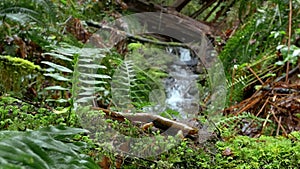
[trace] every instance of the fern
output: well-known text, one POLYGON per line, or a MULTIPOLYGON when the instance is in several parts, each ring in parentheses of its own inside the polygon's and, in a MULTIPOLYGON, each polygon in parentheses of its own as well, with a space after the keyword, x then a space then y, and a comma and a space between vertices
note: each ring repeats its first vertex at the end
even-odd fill
POLYGON ((18 168, 39 169, 62 168, 76 168, 80 169, 87 168, 100 168, 91 158, 84 154, 79 153, 84 148, 86 148, 86 144, 82 142, 66 143, 65 140, 71 140, 73 135, 81 133, 86 133, 87 130, 75 128, 71 128, 62 126, 55 127, 51 126, 35 131, 28 131, 24 132, 14 131, 0 131, 0 168, 18 168))
MULTIPOLYGON (((53 78, 62 85, 55 86, 51 86, 44 89, 47 90, 62 90, 69 91, 72 95, 72 99, 60 99, 59 102, 67 102, 73 105, 73 103, 87 103, 94 99, 97 92, 105 91, 105 87, 101 87, 101 84, 105 84, 106 82, 100 79, 106 79, 111 77, 106 75, 102 75, 97 73, 98 69, 105 69, 105 66, 98 64, 103 57, 105 57, 103 49, 84 48, 80 48, 66 44, 62 44, 62 47, 55 47, 55 49, 50 52, 43 54, 52 56, 62 63, 66 63, 63 65, 47 61, 43 61, 41 62, 49 66, 46 73, 43 75, 53 78), (70 65, 69 67, 65 66, 66 65, 70 65), (62 75, 63 72, 66 75, 62 75)), ((56 101, 58 100, 48 99, 48 101, 56 101)))
POLYGON ((125 109, 129 108, 131 105, 131 100, 132 90, 131 90, 136 79, 135 80, 136 73, 133 67, 134 66, 133 61, 129 60, 124 60, 123 62, 116 71, 113 77, 111 86, 112 90, 112 98, 115 103, 114 103, 118 108, 125 109))
POLYGON ((268 121, 269 123, 273 123, 272 122, 271 120, 267 120, 263 118, 257 117, 251 113, 243 112, 244 113, 235 116, 225 117, 224 117, 214 124, 220 129, 226 129, 223 131, 229 131, 232 136, 232 133, 242 132, 244 133, 250 125, 256 124, 255 125, 258 130, 261 126, 262 127, 263 122, 268 121))
POLYGON ((125 59, 115 72, 112 78, 111 89, 112 95, 112 99, 117 109, 122 110, 128 110, 134 111, 134 107, 138 107, 141 108, 152 103, 153 104, 161 104, 165 102, 165 98, 160 96, 164 96, 164 91, 162 94, 162 84, 159 83, 159 79, 156 78, 152 69, 145 70, 139 66, 141 65, 129 59, 125 59))
POLYGON ((227 87, 230 88, 239 84, 241 84, 245 86, 247 85, 248 77, 247 75, 242 75, 242 76, 235 78, 234 79, 233 83, 232 81, 228 81, 227 79, 227 87))
POLYGON ((50 0, 24 0, 20 1, 12 0, 3 0, 0 4, 0 15, 1 17, 5 17, 9 19, 17 22, 21 24, 23 24, 30 21, 34 21, 40 23, 46 24, 51 23, 55 23, 56 13, 56 12, 55 8, 53 4, 50 0))

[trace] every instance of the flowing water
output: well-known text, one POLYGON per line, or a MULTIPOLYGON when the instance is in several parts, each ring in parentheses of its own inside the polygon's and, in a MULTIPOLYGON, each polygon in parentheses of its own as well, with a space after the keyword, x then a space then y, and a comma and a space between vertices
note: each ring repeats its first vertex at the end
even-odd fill
MULTIPOLYGON (((173 64, 169 66, 169 77, 163 80, 165 85, 166 94, 166 98, 165 103, 167 108, 178 111, 180 115, 179 119, 191 119, 194 115, 198 113, 199 109, 199 92, 197 88, 197 84, 196 82, 198 75, 193 72, 192 67, 197 65, 198 60, 192 57, 191 50, 180 47, 174 48, 167 48, 168 53, 173 54, 178 57, 173 64)), ((179 117, 174 117, 177 118, 179 117)))

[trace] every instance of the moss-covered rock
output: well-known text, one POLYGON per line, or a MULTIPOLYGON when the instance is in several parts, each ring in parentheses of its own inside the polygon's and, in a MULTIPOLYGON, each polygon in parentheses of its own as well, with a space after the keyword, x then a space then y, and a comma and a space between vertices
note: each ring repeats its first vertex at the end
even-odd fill
POLYGON ((42 70, 39 66, 27 60, 20 58, 8 56, 1 56, 0 54, 0 72, 1 70, 0 79, 1 79, 0 84, 0 91, 9 92, 14 92, 17 96, 18 94, 26 92, 26 88, 30 86, 28 85, 36 80, 41 79, 43 78, 41 77, 39 72, 42 70))

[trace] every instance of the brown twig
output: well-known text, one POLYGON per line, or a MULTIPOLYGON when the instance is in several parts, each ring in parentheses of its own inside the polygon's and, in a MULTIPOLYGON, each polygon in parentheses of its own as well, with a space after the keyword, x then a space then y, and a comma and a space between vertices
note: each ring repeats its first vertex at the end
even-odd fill
POLYGON ((256 115, 257 118, 261 112, 262 112, 264 108, 267 104, 269 102, 269 98, 268 96, 265 102, 259 111, 256 115))
POLYGON ((279 120, 280 125, 279 123, 278 125, 276 133, 276 136, 280 135, 279 134, 280 127, 281 125, 281 121, 282 117, 280 115, 279 120))
MULTIPOLYGON (((264 129, 270 116, 270 114, 269 112, 263 124, 261 132, 262 131, 263 132, 264 129)), ((260 133, 262 134, 264 133, 260 133)))
POLYGON ((287 136, 287 133, 283 126, 282 127, 281 123, 276 116, 273 110, 271 110, 271 112, 274 118, 278 125, 283 131, 285 136, 287 136))
POLYGON ((245 111, 246 111, 251 108, 251 107, 257 103, 262 99, 258 97, 256 98, 244 107, 240 110, 239 111, 237 114, 239 114, 245 111))
POLYGON ((263 85, 264 83, 260 78, 253 70, 253 69, 248 66, 247 69, 248 67, 248 71, 249 69, 251 73, 257 78, 259 82, 263 85))

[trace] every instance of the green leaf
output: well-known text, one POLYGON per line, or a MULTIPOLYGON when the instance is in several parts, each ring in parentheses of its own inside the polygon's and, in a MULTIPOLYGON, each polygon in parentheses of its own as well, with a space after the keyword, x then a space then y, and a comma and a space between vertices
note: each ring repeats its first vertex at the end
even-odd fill
POLYGON ((59 65, 56 64, 51 62, 45 61, 40 62, 46 64, 49 66, 58 70, 62 72, 72 73, 73 71, 66 67, 59 65))
POLYGON ((73 128, 62 126, 50 126, 36 131, 17 132, 13 131, 1 131, 0 135, 7 135, 6 139, 0 140, 0 168, 7 169, 11 168, 14 169, 43 169, 62 168, 87 169, 92 168, 98 169, 99 167, 89 156, 80 153, 85 147, 86 149, 86 144, 82 142, 77 142, 71 143, 68 141, 66 144, 63 140, 71 140, 73 135, 81 133, 86 133, 87 130, 77 128, 73 128))
POLYGON ((62 76, 57 73, 53 74, 49 73, 45 73, 47 74, 44 74, 44 76, 48 76, 53 78, 59 81, 69 81, 71 80, 62 76))
POLYGON ((45 90, 61 90, 66 91, 70 90, 70 89, 59 86, 49 86, 51 87, 46 87, 45 90))
POLYGON ((300 56, 300 49, 297 49, 296 51, 295 49, 292 55, 292 56, 296 57, 294 56, 300 56))
POLYGON ((88 133, 89 131, 85 129, 77 128, 73 128, 61 125, 57 126, 50 126, 39 129, 39 131, 40 133, 50 135, 54 137, 57 136, 69 136, 81 133, 88 133))
POLYGON ((52 102, 50 101, 60 103, 66 103, 70 101, 67 99, 46 99, 47 102, 52 102))
POLYGON ((81 86, 80 88, 86 91, 95 91, 95 92, 100 91, 104 91, 107 90, 103 87, 95 87, 97 86, 87 87, 81 86))
POLYGON ((87 84, 92 85, 101 84, 105 84, 107 83, 103 81, 91 80, 87 80, 79 79, 79 81, 84 83, 87 84))
POLYGON ((81 73, 80 75, 84 77, 100 78, 101 78, 105 79, 103 78, 108 79, 111 77, 107 75, 93 74, 81 73))
POLYGON ((95 96, 90 96, 88 97, 83 97, 79 99, 76 100, 77 103, 85 103, 90 101, 96 98, 95 96))
POLYGON ((51 53, 43 53, 43 55, 49 55, 59 59, 68 61, 72 61, 73 60, 61 54, 51 53))
POLYGON ((279 50, 287 46, 283 45, 280 45, 275 48, 278 50, 279 50))
POLYGON ((79 67, 82 67, 92 69, 106 69, 106 66, 95 64, 79 64, 79 67))
POLYGON ((286 63, 282 61, 278 61, 274 64, 280 66, 281 66, 285 64, 286 63))

